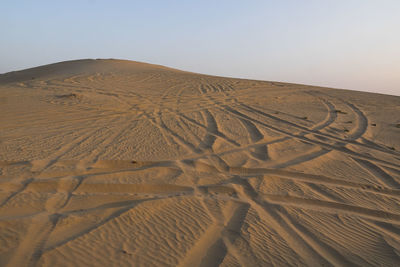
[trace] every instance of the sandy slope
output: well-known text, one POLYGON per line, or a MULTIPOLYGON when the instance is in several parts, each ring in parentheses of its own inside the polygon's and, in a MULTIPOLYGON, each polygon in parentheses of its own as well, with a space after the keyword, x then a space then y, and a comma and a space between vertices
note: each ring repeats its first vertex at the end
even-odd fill
POLYGON ((0 266, 256 266, 311 265, 362 266, 375 265, 398 266, 400 255, 400 97, 290 84, 224 78, 200 75, 142 63, 113 60, 82 60, 59 63, 0 76, 0 266))

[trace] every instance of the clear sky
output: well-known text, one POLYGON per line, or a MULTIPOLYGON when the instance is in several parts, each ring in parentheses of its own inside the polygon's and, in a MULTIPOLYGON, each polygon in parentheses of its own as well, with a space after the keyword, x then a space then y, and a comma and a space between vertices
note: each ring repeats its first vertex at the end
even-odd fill
POLYGON ((216 75, 300 83, 400 95, 400 0, 252 0, 211 0, 185 1, 172 0, 120 1, 72 0, 66 1, 24 0, 1 0, 0 7, 0 73, 66 60, 85 58, 116 58, 134 60, 164 65, 190 71, 216 75))

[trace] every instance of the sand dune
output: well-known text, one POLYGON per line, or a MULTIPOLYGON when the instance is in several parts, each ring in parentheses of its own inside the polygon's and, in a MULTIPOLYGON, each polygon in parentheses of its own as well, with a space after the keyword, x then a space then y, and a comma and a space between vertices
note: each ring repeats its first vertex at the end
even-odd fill
POLYGON ((400 97, 302 85, 207 76, 144 63, 118 60, 79 60, 58 63, 0 75, 0 266, 305 266, 370 266, 398 266, 400 262, 400 97))

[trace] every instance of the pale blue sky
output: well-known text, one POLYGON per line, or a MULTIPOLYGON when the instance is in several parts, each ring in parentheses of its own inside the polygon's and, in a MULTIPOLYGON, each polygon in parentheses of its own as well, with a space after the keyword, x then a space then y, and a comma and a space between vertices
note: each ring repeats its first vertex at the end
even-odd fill
POLYGON ((313 0, 237 1, 233 0, 163 1, 102 1, 90 0, 48 1, 40 0, 34 1, 2 0, 0 4, 0 73, 66 60, 84 58, 119 58, 160 64, 185 70, 215 75, 292 82, 400 95, 400 0, 313 0))

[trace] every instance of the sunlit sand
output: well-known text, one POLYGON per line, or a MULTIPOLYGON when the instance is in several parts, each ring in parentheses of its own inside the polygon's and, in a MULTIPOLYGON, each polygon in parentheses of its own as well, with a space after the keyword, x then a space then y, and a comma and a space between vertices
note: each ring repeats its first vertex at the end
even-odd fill
POLYGON ((202 75, 149 64, 118 60, 79 60, 54 64, 0 75, 0 266, 266 266, 307 265, 311 266, 398 265, 400 254, 400 97, 276 82, 258 81, 202 75))

